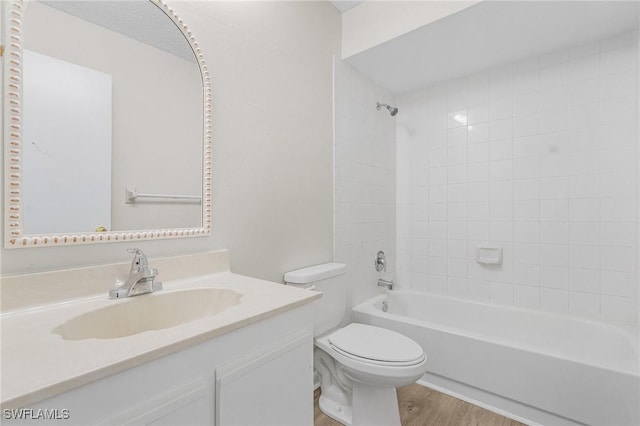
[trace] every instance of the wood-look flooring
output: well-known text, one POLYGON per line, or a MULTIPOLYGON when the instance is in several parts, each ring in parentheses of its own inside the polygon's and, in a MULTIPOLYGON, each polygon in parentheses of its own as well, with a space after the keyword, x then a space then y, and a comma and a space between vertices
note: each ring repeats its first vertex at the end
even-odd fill
MULTIPOLYGON (((398 388, 398 396, 401 420, 403 426, 526 426, 521 423, 455 398, 417 384, 398 388)), ((314 394, 314 426, 341 426, 341 424, 322 413, 317 405, 320 394, 319 388, 314 394)))

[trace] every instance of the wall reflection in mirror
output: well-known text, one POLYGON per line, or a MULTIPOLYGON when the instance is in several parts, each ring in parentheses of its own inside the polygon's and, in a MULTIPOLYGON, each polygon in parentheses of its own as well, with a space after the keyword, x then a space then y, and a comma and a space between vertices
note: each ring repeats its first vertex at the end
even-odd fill
POLYGON ((202 227, 203 178, 203 89, 201 72, 191 47, 178 27, 158 6, 148 1, 31 1, 26 4, 23 25, 23 160, 22 173, 23 235, 98 232, 202 227), (186 195, 191 198, 139 198, 128 203, 124 193, 127 187, 142 193, 186 195))

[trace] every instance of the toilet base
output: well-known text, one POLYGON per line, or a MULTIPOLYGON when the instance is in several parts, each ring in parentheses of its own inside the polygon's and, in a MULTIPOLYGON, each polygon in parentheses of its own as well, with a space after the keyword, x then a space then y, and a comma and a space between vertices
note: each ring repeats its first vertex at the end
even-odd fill
POLYGON ((325 396, 321 395, 319 399, 319 407, 322 412, 329 417, 347 426, 352 425, 352 413, 351 406, 343 403, 337 402, 325 396))
POLYGON ((401 426, 396 387, 377 387, 354 382, 353 391, 352 425, 387 426, 401 426))
POLYGON ((320 396, 319 402, 319 406, 322 412, 333 419, 347 426, 401 426, 396 388, 394 387, 375 387, 358 383, 353 383, 353 399, 352 406, 333 400, 329 397, 320 396))

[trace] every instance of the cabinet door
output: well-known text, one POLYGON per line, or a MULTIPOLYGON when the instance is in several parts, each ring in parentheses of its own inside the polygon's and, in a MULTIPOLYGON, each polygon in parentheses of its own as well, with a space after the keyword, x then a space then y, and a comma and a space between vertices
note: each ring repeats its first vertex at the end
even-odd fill
POLYGON ((102 425, 153 425, 160 426, 164 425, 171 426, 179 425, 183 426, 208 425, 213 425, 213 383, 198 379, 170 390, 149 400, 143 402, 128 410, 117 415, 102 423, 102 425))
POLYGON ((289 336, 255 353, 249 354, 221 367, 216 370, 216 425, 221 426, 269 426, 297 426, 313 424, 313 336, 306 331, 289 336))

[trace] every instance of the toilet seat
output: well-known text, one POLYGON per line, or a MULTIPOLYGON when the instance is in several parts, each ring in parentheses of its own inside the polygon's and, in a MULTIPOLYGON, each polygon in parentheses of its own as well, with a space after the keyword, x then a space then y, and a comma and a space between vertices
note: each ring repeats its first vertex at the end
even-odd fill
POLYGON ((423 362, 425 358, 424 354, 419 358, 413 361, 402 362, 384 361, 376 360, 357 356, 344 351, 332 345, 332 349, 337 352, 346 357, 354 360, 360 362, 365 362, 370 364, 383 366, 388 367, 398 367, 411 366, 419 364, 423 362))
POLYGON ((425 361, 425 355, 421 346, 411 339, 395 331, 358 323, 352 323, 326 337, 332 349, 344 356, 354 360, 387 367, 400 367, 417 365, 425 361))

